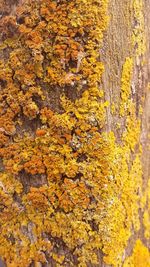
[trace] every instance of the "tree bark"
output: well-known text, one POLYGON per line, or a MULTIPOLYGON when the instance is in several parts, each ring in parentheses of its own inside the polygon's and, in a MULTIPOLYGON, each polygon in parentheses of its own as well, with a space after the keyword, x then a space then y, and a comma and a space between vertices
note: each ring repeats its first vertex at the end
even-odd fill
POLYGON ((149 151, 150 115, 150 0, 74 0, 70 1, 62 0, 14 0, 10 1, 0 0, 0 164, 0 266, 17 267, 46 267, 50 266, 107 267, 150 267, 150 155, 149 151))

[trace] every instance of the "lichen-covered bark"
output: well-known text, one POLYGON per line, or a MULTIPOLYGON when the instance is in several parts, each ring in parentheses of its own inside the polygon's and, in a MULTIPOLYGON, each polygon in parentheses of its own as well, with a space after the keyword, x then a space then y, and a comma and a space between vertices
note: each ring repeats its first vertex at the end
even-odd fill
MULTIPOLYGON (((148 180, 150 176, 149 140, 148 135, 150 131, 150 108, 149 104, 150 99, 149 84, 149 57, 150 53, 149 46, 149 27, 150 23, 149 16, 150 1, 111 1, 109 10, 111 18, 111 22, 109 25, 104 41, 104 49, 102 49, 102 59, 105 63, 105 72, 103 78, 103 83, 106 93, 105 95, 107 100, 109 100, 111 104, 108 108, 107 113, 107 125, 106 123, 107 130, 112 130, 114 131, 119 142, 125 127, 125 115, 122 119, 115 110, 116 106, 120 108, 121 104, 120 93, 122 76, 127 62, 130 62, 129 58, 134 58, 134 66, 131 80, 130 81, 131 98, 136 104, 136 117, 138 117, 142 105, 143 109, 141 120, 141 128, 140 141, 142 145, 142 195, 144 194, 141 203, 147 199, 147 204, 142 204, 139 207, 139 211, 140 227, 138 231, 133 230, 125 249, 123 259, 125 266, 148 266, 150 265, 148 253, 142 249, 142 245, 139 240, 140 239, 150 250, 150 245, 149 234, 150 230, 149 219, 149 211, 148 209, 149 205, 148 194, 149 196, 148 187, 148 180), (137 44, 134 46, 130 45, 133 41, 137 44), (128 257, 132 255, 133 252, 135 259, 133 257, 128 259, 128 257), (142 253, 146 253, 145 257, 142 253), (146 227, 146 233, 144 227, 146 227), (119 130, 118 127, 118 122, 119 124, 119 130)), ((129 91, 123 97, 126 98, 129 91)), ((129 74, 130 67, 127 67, 129 74)))
POLYGON ((148 136, 149 130, 149 87, 149 61, 150 51, 149 45, 150 27, 149 14, 150 2, 146 0, 75 0, 69 1, 39 0, 1 1, 0 36, 0 166, 0 256, 7 267, 41 267, 56 266, 69 267, 73 266, 84 267, 105 266, 124 267, 150 267, 150 197, 148 136))

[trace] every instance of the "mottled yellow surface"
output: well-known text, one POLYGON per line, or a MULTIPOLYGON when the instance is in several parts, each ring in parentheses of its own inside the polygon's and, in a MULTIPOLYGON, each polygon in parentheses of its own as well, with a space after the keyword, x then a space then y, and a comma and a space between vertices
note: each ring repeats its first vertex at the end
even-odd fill
MULTIPOLYGON (((101 78, 104 71, 104 65, 99 59, 99 50, 102 45, 103 34, 108 25, 107 0, 84 0, 62 1, 44 0, 40 1, 28 1, 16 11, 17 16, 10 16, 3 18, 4 28, 3 41, 0 45, 1 50, 8 55, 0 60, 0 79, 2 83, 2 92, 0 98, 0 154, 2 158, 4 167, 0 175, 0 213, 0 253, 8 267, 28 267, 32 262, 36 266, 51 260, 58 266, 73 266, 86 267, 88 262, 92 264, 98 263, 97 252, 100 248, 103 252, 105 262, 114 266, 121 266, 125 249, 132 232, 140 230, 139 205, 142 193, 142 175, 140 137, 141 126, 140 119, 136 115, 136 105, 131 96, 131 83, 135 57, 130 56, 126 58, 123 66, 121 82, 121 89, 120 116, 124 117, 126 126, 122 133, 121 142, 117 143, 117 138, 113 132, 104 132, 103 128, 106 122, 106 109, 109 104, 105 99, 103 90, 100 86, 101 78), (56 88, 60 90, 60 99, 61 113, 56 112, 50 104, 49 91, 52 90, 54 95, 56 88), (67 96, 65 92, 66 87, 70 90, 79 92, 80 97, 72 101, 67 96), (12 29, 15 34, 11 34, 12 29)), ((123 266, 148 267, 150 256, 148 250, 141 242, 137 241, 132 255, 123 266), (137 265, 139 254, 143 258, 141 262, 148 261, 147 265, 137 265)), ((135 17, 142 18, 142 5, 138 5, 137 1, 134 1, 135 17)), ((144 213, 145 237, 149 237, 148 230, 148 211, 144 213)), ((139 45, 140 34, 137 40, 133 32, 134 41, 139 45)))

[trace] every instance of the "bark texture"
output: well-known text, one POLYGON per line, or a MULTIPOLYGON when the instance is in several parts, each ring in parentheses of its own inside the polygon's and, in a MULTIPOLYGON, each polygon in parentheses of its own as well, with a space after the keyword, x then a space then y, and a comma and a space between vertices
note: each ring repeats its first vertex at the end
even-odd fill
POLYGON ((150 0, 71 0, 33 0, 0 0, 0 189, 0 266, 15 267, 69 267, 73 266, 84 267, 150 267, 150 145, 149 141, 150 127, 150 0))

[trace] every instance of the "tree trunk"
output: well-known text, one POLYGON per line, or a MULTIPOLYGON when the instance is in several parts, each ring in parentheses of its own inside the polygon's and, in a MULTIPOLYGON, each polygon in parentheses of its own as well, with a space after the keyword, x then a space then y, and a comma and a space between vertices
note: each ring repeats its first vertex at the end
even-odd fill
POLYGON ((84 267, 150 267, 150 155, 149 151, 150 113, 150 5, 150 0, 71 0, 0 0, 0 169, 0 266, 15 267, 69 267, 73 266, 84 267))

